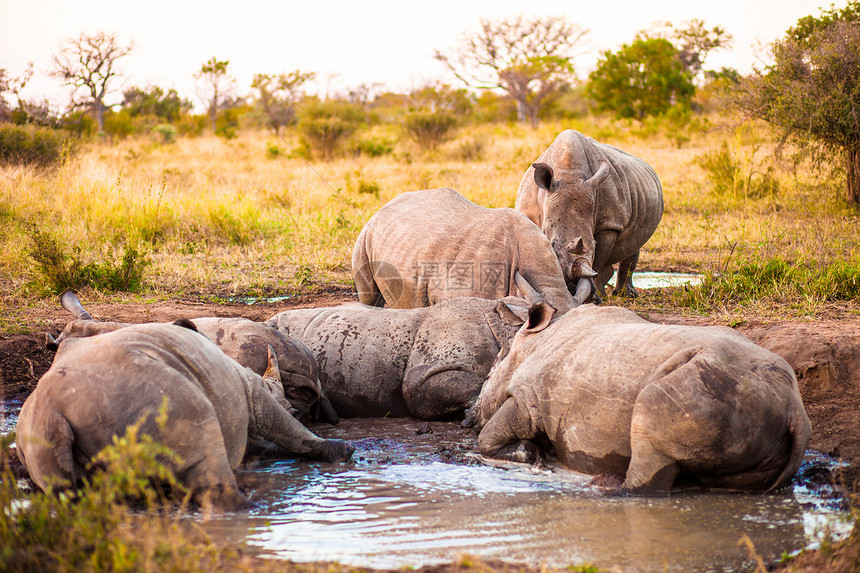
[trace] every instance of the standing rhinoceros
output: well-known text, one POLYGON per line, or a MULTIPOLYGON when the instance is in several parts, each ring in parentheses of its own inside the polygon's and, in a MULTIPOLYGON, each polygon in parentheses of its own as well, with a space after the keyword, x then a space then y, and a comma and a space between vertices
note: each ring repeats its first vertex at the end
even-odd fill
POLYGON ((631 277, 638 261, 640 249, 652 235, 660 222, 663 211, 662 187, 654 170, 644 161, 610 145, 599 143, 574 130, 564 130, 525 173, 519 189, 515 208, 527 215, 548 237, 559 260, 570 289, 577 292, 577 304, 590 292, 596 302, 600 302, 605 284, 612 276, 614 263, 620 263, 614 293, 636 296, 631 277))
POLYGON ((633 492, 669 492, 677 480, 688 480, 709 487, 749 490, 775 489, 787 484, 800 466, 811 432, 793 370, 782 358, 756 345, 730 328, 659 325, 647 322, 630 311, 616 307, 581 306, 554 320, 545 304, 531 306, 527 322, 513 340, 509 354, 494 367, 468 419, 483 427, 478 438, 479 451, 485 456, 523 462, 534 461, 540 452, 537 442, 550 441, 561 464, 586 474, 610 474, 623 478, 622 489, 633 492))
POLYGON ((320 366, 320 381, 338 415, 346 417, 412 416, 424 419, 448 418, 462 413, 476 398, 497 355, 506 352, 509 342, 523 321, 528 305, 525 301, 510 297, 502 300, 463 298, 445 300, 434 306, 414 309, 383 309, 358 303, 330 308, 288 310, 275 315, 267 323, 300 340, 314 353, 320 366))
POLYGON ((228 357, 206 337, 189 328, 168 324, 141 324, 86 338, 69 338, 62 342, 52 365, 24 403, 17 424, 18 455, 35 483, 43 490, 56 479, 72 485, 86 474, 90 460, 130 425, 144 419, 140 430, 174 451, 182 459, 174 469, 178 479, 194 493, 196 500, 210 494, 217 505, 227 508, 241 506, 244 499, 238 491, 233 471, 242 459, 249 436, 268 440, 294 454, 331 461, 346 461, 355 449, 344 441, 320 439, 298 422, 286 409, 274 354, 270 352, 270 366, 263 378, 228 357), (155 418, 166 396, 168 421, 161 426, 155 418))
POLYGON ((574 305, 554 253, 546 237, 521 213, 509 208, 491 209, 476 205, 453 190, 446 188, 403 193, 386 204, 365 224, 355 244, 352 261, 354 276, 360 302, 380 306, 384 303, 393 308, 412 308, 432 305, 449 298, 473 296, 492 299, 519 295, 514 278, 518 271, 552 307, 562 312, 574 305))
MULTIPOLYGON (((285 395, 296 410, 295 416, 300 419, 309 412, 311 420, 337 424, 338 418, 323 392, 318 379, 318 367, 312 354, 299 342, 264 324, 241 318, 204 317, 190 320, 198 331, 211 339, 227 355, 259 375, 263 375, 268 364, 267 355, 268 346, 273 349, 277 358, 285 395)), ((56 339, 46 333, 46 347, 55 351, 65 338, 82 338, 113 331, 131 325, 130 323, 96 321, 83 307, 73 292, 67 290, 61 296, 61 305, 77 318, 69 322, 56 339)))

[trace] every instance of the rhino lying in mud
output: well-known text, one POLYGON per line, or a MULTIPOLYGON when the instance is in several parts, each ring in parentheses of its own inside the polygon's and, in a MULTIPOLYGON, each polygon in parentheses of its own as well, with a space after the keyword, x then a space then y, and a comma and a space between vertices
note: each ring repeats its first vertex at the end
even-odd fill
POLYGON ((782 358, 756 345, 729 328, 660 325, 647 322, 630 311, 616 307, 581 306, 550 322, 553 312, 543 304, 531 306, 527 322, 513 340, 510 353, 494 367, 467 421, 483 426, 477 442, 481 455, 521 462, 535 461, 540 454, 538 443, 550 441, 561 464, 585 474, 608 474, 623 478, 622 490, 640 493, 668 493, 676 483, 690 482, 708 487, 742 490, 774 490, 787 484, 799 468, 811 431, 793 370, 782 358))
POLYGON ((355 244, 352 261, 354 278, 361 303, 380 306, 384 303, 393 308, 413 308, 431 305, 453 297, 476 297, 499 299, 508 296, 520 296, 514 278, 516 272, 520 273, 553 308, 563 311, 574 306, 573 298, 568 291, 559 263, 547 239, 536 226, 520 213, 509 208, 491 209, 476 205, 453 190, 444 188, 403 193, 382 207, 364 226, 355 244))
POLYGON ((657 228, 663 213, 662 187, 654 170, 642 160, 612 146, 600 143, 573 130, 564 130, 525 173, 519 189, 515 208, 527 215, 548 237, 559 260, 570 289, 579 292, 577 303, 590 292, 595 302, 600 302, 606 282, 613 276, 613 265, 620 262, 614 294, 636 295, 632 282, 632 274, 637 264, 640 250, 657 228))
POLYGON ((288 310, 275 315, 266 322, 304 343, 315 355, 320 367, 320 378, 325 391, 338 414, 344 417, 415 417, 429 420, 460 416, 475 400, 497 355, 507 352, 509 342, 523 322, 528 306, 523 300, 510 297, 500 300, 469 298, 449 299, 431 307, 412 309, 382 309, 357 303, 330 308, 288 310))
MULTIPOLYGON (((207 317, 191 319, 197 331, 209 338, 227 355, 259 375, 263 375, 268 365, 267 348, 272 347, 277 358, 285 395, 295 410, 294 415, 301 420, 308 413, 311 420, 337 424, 338 417, 322 390, 318 377, 318 366, 311 352, 299 342, 266 325, 243 318, 228 318, 207 317)), ((113 331, 131 325, 127 323, 96 321, 82 306, 78 298, 70 291, 65 291, 61 296, 61 305, 77 318, 69 323, 56 339, 46 333, 46 347, 55 351, 60 343, 67 338, 82 338, 113 331)))
POLYGON ((297 455, 334 462, 349 460, 355 448, 339 440, 324 440, 311 433, 287 411, 274 354, 269 353, 270 367, 263 378, 226 356, 212 341, 193 330, 190 322, 182 321, 188 328, 170 324, 141 324, 86 338, 68 338, 61 343, 53 363, 23 405, 17 424, 18 455, 35 483, 43 489, 56 480, 74 484, 87 473, 90 460, 130 425, 143 418, 141 430, 179 455, 181 462, 174 468, 177 478, 190 489, 198 502, 209 495, 217 506, 231 510, 244 504, 233 473, 243 457, 249 437, 265 439, 297 455), (162 426, 154 420, 165 397, 167 402, 167 422, 162 426))

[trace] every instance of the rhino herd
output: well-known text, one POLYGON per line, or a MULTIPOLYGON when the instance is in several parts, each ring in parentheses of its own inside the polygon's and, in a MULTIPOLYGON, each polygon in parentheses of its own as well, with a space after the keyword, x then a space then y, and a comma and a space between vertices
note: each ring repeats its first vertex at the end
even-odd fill
POLYGON ((133 423, 179 454, 175 473, 199 501, 207 497, 228 510, 246 504, 233 475, 251 440, 268 440, 293 455, 333 462, 348 462, 355 449, 345 441, 319 439, 301 421, 337 422, 340 417, 412 417, 429 420, 456 419, 477 430, 480 455, 530 464, 549 454, 572 470, 596 476, 594 483, 604 490, 662 495, 684 486, 767 492, 787 485, 799 467, 812 430, 790 365, 729 328, 669 326, 651 323, 624 308, 597 306, 617 263, 616 294, 635 296, 632 279, 641 248, 657 228, 663 211, 662 188, 652 168, 636 157, 570 130, 562 132, 524 175, 514 209, 489 209, 475 205, 451 189, 406 192, 382 207, 364 226, 353 249, 353 273, 360 302, 331 308, 286 310, 261 323, 239 318, 180 319, 171 324, 129 324, 95 321, 70 291, 61 296, 61 304, 75 316, 57 338, 46 337, 56 359, 23 406, 17 426, 18 455, 39 488, 70 486, 87 475, 95 454, 133 423))

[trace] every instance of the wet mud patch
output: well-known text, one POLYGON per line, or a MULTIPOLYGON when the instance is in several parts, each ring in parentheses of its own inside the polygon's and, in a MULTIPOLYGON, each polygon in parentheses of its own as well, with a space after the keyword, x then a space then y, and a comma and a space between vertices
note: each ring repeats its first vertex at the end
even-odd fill
POLYGON ((296 561, 334 561, 353 566, 383 569, 432 566, 453 562, 466 553, 486 561, 556 567, 589 563, 607 568, 620 567, 626 571, 734 571, 751 569, 752 561, 737 541, 747 534, 768 563, 776 562, 781 555, 815 545, 824 531, 847 534, 846 508, 840 491, 830 486, 831 472, 838 465, 826 456, 810 451, 794 485, 773 495, 714 492, 685 492, 666 497, 606 496, 588 484, 593 478, 561 468, 552 458, 538 466, 486 461, 476 453, 476 434, 453 423, 378 418, 374 419, 346 419, 336 426, 318 425, 311 428, 322 437, 350 440, 356 447, 355 459, 345 464, 325 464, 271 456, 271 452, 253 457, 239 473, 239 481, 256 505, 248 514, 217 517, 203 524, 215 541, 244 542, 264 555, 296 561))

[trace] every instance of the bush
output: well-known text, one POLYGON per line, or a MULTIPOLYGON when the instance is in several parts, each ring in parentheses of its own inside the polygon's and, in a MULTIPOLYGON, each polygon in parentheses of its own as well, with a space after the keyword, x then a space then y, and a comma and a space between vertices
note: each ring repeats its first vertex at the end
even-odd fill
POLYGON ((755 148, 747 158, 740 157, 729 148, 728 144, 724 142, 720 150, 705 153, 695 158, 695 163, 706 171, 707 177, 717 195, 740 195, 750 198, 758 198, 775 195, 779 192, 779 183, 772 175, 773 170, 770 166, 764 171, 752 160, 756 150, 755 148))
POLYGON ((19 126, 12 124, 0 124, 0 164, 32 164, 46 166, 60 162, 63 156, 64 151, 71 149, 67 132, 52 129, 30 126, 19 126))
POLYGON ((457 123, 456 117, 450 113, 442 111, 432 112, 417 111, 407 114, 403 125, 407 135, 416 141, 422 150, 432 150, 450 139, 454 134, 457 123))
POLYGON ((54 238, 34 227, 30 232, 34 247, 29 256, 36 264, 36 269, 41 280, 37 281, 36 285, 57 294, 69 289, 79 289, 87 286, 104 291, 117 291, 138 292, 142 291, 142 279, 144 270, 150 263, 143 253, 138 252, 134 247, 125 247, 119 262, 112 258, 106 261, 85 263, 81 261, 79 249, 67 250, 54 238))
POLYGON ((309 151, 312 155, 324 160, 329 160, 339 155, 342 151, 344 143, 358 128, 364 120, 365 113, 356 105, 346 102, 333 100, 323 102, 313 101, 302 107, 299 114, 298 130, 300 134, 300 146, 309 151))
POLYGON ((394 143, 390 140, 386 138, 369 138, 365 139, 359 139, 353 142, 349 149, 354 156, 363 155, 373 158, 388 155, 392 153, 394 149, 394 143))

